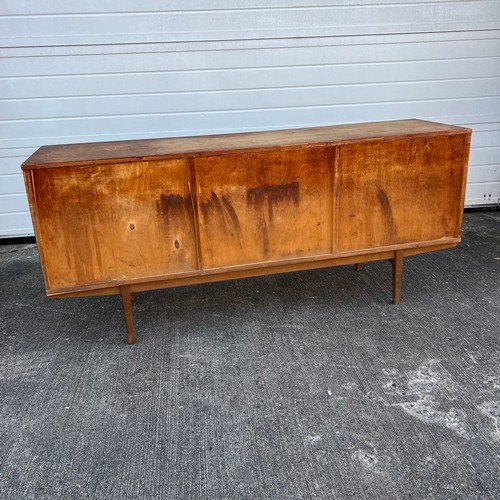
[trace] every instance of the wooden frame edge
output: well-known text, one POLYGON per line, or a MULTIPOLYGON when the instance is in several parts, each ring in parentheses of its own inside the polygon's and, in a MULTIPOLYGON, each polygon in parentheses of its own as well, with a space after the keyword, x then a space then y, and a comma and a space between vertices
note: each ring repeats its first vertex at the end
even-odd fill
MULTIPOLYGON (((448 243, 446 244, 415 248, 399 249, 340 257, 333 257, 328 259, 298 262, 288 264, 221 272, 217 273, 195 275, 145 282, 133 283, 129 285, 131 293, 141 292, 161 289, 231 280, 309 270, 355 264, 362 262, 370 262, 394 259, 395 252, 402 251, 404 257, 435 251, 453 248, 457 243, 448 243)), ((49 298, 63 298, 93 296, 120 295, 120 285, 100 289, 47 293, 49 298)))

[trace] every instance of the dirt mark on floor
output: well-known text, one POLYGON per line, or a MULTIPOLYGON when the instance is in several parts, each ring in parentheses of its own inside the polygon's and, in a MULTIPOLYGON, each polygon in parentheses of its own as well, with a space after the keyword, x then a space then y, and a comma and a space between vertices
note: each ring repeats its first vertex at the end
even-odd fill
POLYGON ((385 373, 392 378, 383 386, 386 394, 396 396, 399 401, 391 402, 391 406, 399 407, 408 414, 420 421, 445 427, 455 432, 462 437, 469 438, 470 432, 465 411, 459 408, 457 399, 454 395, 459 393, 459 386, 437 359, 429 359, 420 365, 417 369, 406 374, 391 369, 385 373))

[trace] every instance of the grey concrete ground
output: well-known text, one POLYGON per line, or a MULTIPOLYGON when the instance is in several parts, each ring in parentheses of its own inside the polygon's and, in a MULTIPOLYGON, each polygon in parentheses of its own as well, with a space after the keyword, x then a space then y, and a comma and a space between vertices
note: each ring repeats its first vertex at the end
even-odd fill
POLYGON ((360 274, 346 267, 139 294, 134 305, 138 345, 126 345, 120 303, 116 297, 55 300, 45 298, 35 245, 0 246, 1 427, 1 499, 337 499, 352 498, 383 499, 467 499, 500 498, 500 292, 500 212, 465 214, 463 243, 456 249, 405 259, 402 304, 390 305, 390 266, 388 262, 372 263, 360 274))

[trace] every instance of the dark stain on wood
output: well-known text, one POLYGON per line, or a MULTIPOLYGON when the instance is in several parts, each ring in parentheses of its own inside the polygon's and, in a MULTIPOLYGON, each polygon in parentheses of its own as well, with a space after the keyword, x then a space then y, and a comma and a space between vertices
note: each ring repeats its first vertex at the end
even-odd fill
POLYGON ((174 220, 177 225, 181 221, 185 221, 185 216, 190 207, 190 200, 178 194, 171 193, 173 194, 161 194, 159 199, 156 203, 157 215, 163 220, 168 227, 174 220))
POLYGON ((177 194, 161 194, 160 199, 160 204, 159 211, 163 214, 167 214, 174 213, 180 210, 184 211, 189 205, 189 200, 177 194))
POLYGON ((222 202, 225 210, 227 214, 228 214, 235 229, 239 227, 239 221, 238 217, 234 208, 230 202, 227 198, 227 197, 223 196, 222 198, 222 202))
POLYGON ((211 196, 209 200, 201 203, 201 210, 204 216, 204 218, 208 220, 212 212, 229 219, 231 223, 231 227, 235 230, 239 228, 240 224, 237 214, 234 208, 229 200, 225 195, 219 198, 217 194, 212 191, 211 196))
MULTIPOLYGON (((173 194, 161 194, 159 200, 157 200, 157 213, 166 229, 175 227, 179 225, 184 225, 186 222, 186 215, 188 212, 190 205, 190 200, 178 194, 171 193, 173 194)), ((177 250, 181 247, 179 241, 175 239, 174 244, 175 249, 177 250)))
POLYGON ((383 189, 379 189, 377 195, 380 206, 382 212, 383 218, 386 224, 386 229, 395 239, 397 231, 397 227, 395 222, 393 213, 387 193, 383 189))
POLYGON ((219 211, 220 213, 221 208, 221 204, 219 199, 216 193, 212 191, 210 199, 201 203, 201 210, 206 221, 211 217, 210 216, 213 211, 219 211))
POLYGON ((260 223, 261 222, 260 226, 262 230, 262 239, 264 254, 266 256, 268 256, 271 250, 270 246, 269 235, 269 230, 264 220, 264 217, 261 217, 260 223))
POLYGON ((273 218, 273 208, 275 204, 290 202, 294 204, 294 206, 298 206, 299 202, 299 182, 294 182, 289 184, 265 186, 260 186, 253 188, 247 189, 247 202, 260 208, 264 204, 266 203, 270 222, 273 218))

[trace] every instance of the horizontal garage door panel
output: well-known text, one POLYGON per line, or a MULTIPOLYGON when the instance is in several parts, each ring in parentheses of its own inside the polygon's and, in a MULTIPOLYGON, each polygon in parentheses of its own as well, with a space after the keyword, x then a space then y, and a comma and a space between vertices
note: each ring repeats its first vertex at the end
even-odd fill
MULTIPOLYGON (((465 0, 456 2, 433 2, 432 8, 422 8, 421 2, 408 2, 355 5, 348 3, 332 6, 317 4, 304 6, 303 2, 270 2, 268 7, 224 7, 224 2, 218 4, 218 10, 204 9, 188 10, 183 7, 171 10, 139 11, 134 7, 128 12, 109 12, 99 15, 93 11, 48 15, 12 15, 5 18, 1 42, 3 46, 54 44, 70 45, 104 43, 130 43, 160 41, 189 41, 280 38, 375 34, 386 33, 414 33, 498 28, 499 3, 495 0, 465 0)), ((211 2, 215 8, 217 2, 211 2)))
POLYGON ((250 102, 260 109, 314 106, 331 106, 388 103, 425 102, 462 100, 466 99, 477 100, 479 93, 483 97, 497 97, 500 86, 500 77, 496 78, 471 79, 454 82, 450 80, 426 82, 344 85, 339 86, 327 85, 282 89, 258 89, 223 91, 214 90, 202 92, 173 92, 153 94, 137 94, 96 96, 92 99, 86 96, 62 98, 23 99, 0 100, 0 116, 9 116, 11 120, 39 120, 59 118, 137 115, 154 114, 163 109, 171 113, 247 110, 250 102))
POLYGON ((8 124, 0 124, 0 145, 13 144, 19 146, 33 145, 43 130, 42 143, 69 142, 79 142, 80 138, 90 141, 109 140, 104 136, 113 130, 113 137, 124 138, 153 134, 157 136, 168 135, 184 135, 206 133, 221 133, 231 130, 260 129, 265 122, 267 128, 285 128, 293 119, 297 120, 304 126, 325 125, 335 123, 366 122, 385 113, 390 115, 392 119, 404 119, 423 112, 430 119, 453 123, 468 123, 478 116, 485 121, 500 121, 500 96, 461 100, 438 100, 433 102, 377 103, 362 105, 319 106, 313 109, 309 107, 294 107, 217 111, 205 112, 163 113, 94 117, 82 117, 53 120, 14 121, 8 124))
POLYGON ((500 182, 493 182, 489 181, 484 183, 472 183, 467 185, 466 194, 466 198, 470 205, 500 205, 500 182))
POLYGON ((23 212, 21 213, 0 213, 0 235, 3 235, 11 237, 20 236, 26 236, 33 235, 33 231, 31 219, 29 212, 23 212))
POLYGON ((494 39, 415 41, 411 43, 390 44, 384 43, 384 37, 369 38, 363 41, 356 38, 344 41, 345 45, 335 44, 335 50, 332 50, 332 43, 322 46, 314 45, 310 46, 280 47, 243 48, 242 43, 237 41, 220 45, 204 46, 202 50, 192 48, 186 58, 185 46, 166 44, 150 47, 133 46, 126 49, 127 53, 120 53, 117 46, 107 46, 99 49, 90 47, 76 51, 67 47, 57 48, 32 48, 30 52, 45 54, 42 61, 39 56, 27 56, 25 51, 13 51, 12 56, 22 53, 22 62, 17 56, 2 60, 2 71, 4 76, 19 77, 103 74, 158 71, 200 71, 245 68, 276 68, 282 66, 297 66, 297 61, 303 61, 302 65, 347 64, 393 62, 462 59, 481 57, 498 57, 500 50, 500 40, 494 39), (50 55, 54 50, 56 55, 50 55))
POLYGON ((128 94, 135 93, 143 94, 173 92, 196 92, 278 88, 286 89, 296 87, 326 85, 350 85, 403 82, 407 83, 456 79, 475 79, 498 78, 500 74, 500 57, 479 58, 481 57, 455 60, 419 61, 401 61, 382 63, 375 63, 311 66, 305 63, 299 66, 270 68, 264 67, 239 68, 230 70, 214 69, 206 71, 171 71, 163 69, 152 74, 132 71, 120 74, 68 75, 57 76, 9 77, 0 79, 0 96, 10 99, 22 98, 87 96, 128 94))
MULTIPOLYGON (((168 5, 162 0, 120 0, 120 12, 158 12, 183 10, 188 11, 205 11, 241 8, 241 0, 224 0, 206 1, 201 6, 199 0, 169 0, 168 5)), ((78 2, 69 2, 65 0, 38 0, 34 2, 19 2, 19 0, 3 0, 3 13, 10 15, 22 15, 51 14, 55 15, 68 14, 82 14, 82 4, 78 2)), ((257 8, 297 8, 304 7, 304 0, 247 0, 244 7, 247 11, 257 8)), ((97 14, 114 14, 116 10, 116 0, 102 0, 98 2, 86 2, 91 5, 90 12, 97 14)), ((377 6, 398 3, 392 0, 363 0, 363 5, 370 6, 377 6)), ((314 0, 307 3, 307 8, 331 6, 332 0, 314 0)), ((357 4, 356 0, 336 0, 335 6, 352 6, 357 4)), ((429 0, 404 0, 399 3, 416 4, 429 3, 429 0)), ((440 3, 457 3, 457 0, 440 0, 440 3)))

